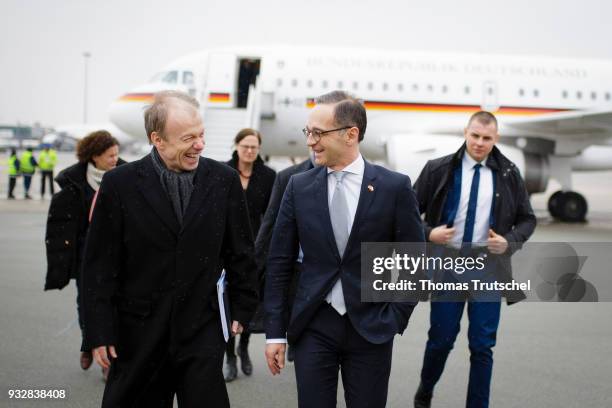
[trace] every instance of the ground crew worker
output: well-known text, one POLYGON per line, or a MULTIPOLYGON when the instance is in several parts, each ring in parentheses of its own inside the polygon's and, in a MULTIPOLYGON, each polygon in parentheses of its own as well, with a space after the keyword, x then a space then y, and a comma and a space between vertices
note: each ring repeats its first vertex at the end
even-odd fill
POLYGON ((21 154, 20 163, 21 172, 24 178, 24 189, 25 193, 24 198, 29 199, 33 198, 29 195, 29 191, 31 184, 32 177, 34 174, 37 166, 37 162, 33 154, 31 146, 29 147, 21 154))
POLYGON ((8 199, 15 199, 13 192, 16 185, 16 181, 19 174, 20 168, 20 162, 17 156, 16 150, 12 147, 8 163, 9 185, 8 195, 8 199))
POLYGON ((40 154, 38 160, 38 165, 41 171, 41 199, 44 198, 45 193, 45 189, 46 179, 48 179, 50 187, 50 193, 52 197, 54 193, 54 168, 57 162, 57 154, 55 150, 51 148, 49 144, 43 145, 43 150, 40 154))

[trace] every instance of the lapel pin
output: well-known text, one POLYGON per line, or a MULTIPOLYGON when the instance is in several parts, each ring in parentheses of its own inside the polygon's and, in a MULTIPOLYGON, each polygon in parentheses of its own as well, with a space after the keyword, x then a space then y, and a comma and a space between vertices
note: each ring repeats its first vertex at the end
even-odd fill
POLYGON ((374 190, 374 186, 370 185, 368 185, 367 188, 369 192, 373 192, 374 190))

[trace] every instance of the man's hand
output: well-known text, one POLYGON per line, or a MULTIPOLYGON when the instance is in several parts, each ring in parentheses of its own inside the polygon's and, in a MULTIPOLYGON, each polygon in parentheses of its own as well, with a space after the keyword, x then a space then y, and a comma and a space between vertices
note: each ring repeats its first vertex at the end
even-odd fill
POLYGON ((496 254, 503 254, 508 247, 508 243, 506 239, 502 236, 497 234, 491 229, 489 231, 487 245, 490 252, 496 254))
POLYGON ((117 359, 117 354, 115 348, 116 347, 112 345, 108 346, 99 346, 93 350, 93 358, 101 367, 106 369, 110 368, 111 363, 108 356, 108 352, 113 358, 117 359))
POLYGON ((274 375, 280 374, 281 370, 284 369, 285 361, 286 343, 271 343, 266 345, 265 355, 266 359, 270 372, 274 375))
POLYGON ((454 227, 449 228, 445 225, 441 225, 432 229, 429 236, 429 241, 430 241, 436 244, 447 244, 452 238, 455 231, 454 227))
POLYGON ((232 336, 236 336, 237 334, 241 334, 243 331, 244 330, 242 325, 237 321, 233 321, 232 323, 231 332, 232 336))

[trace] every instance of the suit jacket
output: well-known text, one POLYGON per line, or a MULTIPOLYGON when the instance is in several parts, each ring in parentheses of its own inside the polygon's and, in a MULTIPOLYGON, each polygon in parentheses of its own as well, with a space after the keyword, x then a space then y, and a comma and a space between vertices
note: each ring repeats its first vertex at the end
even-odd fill
POLYGON ((340 258, 334 238, 328 209, 327 167, 317 168, 291 177, 285 192, 272 238, 266 273, 265 291, 266 331, 267 338, 287 338, 290 343, 295 342, 325 299, 339 277, 341 279, 348 316, 358 333, 371 343, 382 344, 392 339, 395 334, 403 333, 416 302, 392 303, 368 303, 360 301, 361 289, 361 242, 424 242, 424 234, 415 196, 408 177, 365 162, 363 181, 355 218, 344 255, 340 258), (286 292, 298 251, 298 242, 302 247, 304 256, 292 313, 288 323, 283 317, 287 304, 286 292))
POLYGON ((149 155, 140 160, 117 168, 105 174, 99 191, 86 245, 83 274, 83 288, 85 312, 85 333, 88 343, 92 348, 102 345, 116 345, 120 358, 148 361, 144 355, 170 342, 168 347, 176 349, 193 339, 210 319, 219 319, 216 284, 224 267, 227 273, 232 319, 245 324, 249 321, 257 301, 254 279, 254 265, 252 241, 245 200, 238 174, 225 165, 209 159, 201 158, 195 175, 193 192, 181 228, 149 155))
POLYGON ((314 167, 311 160, 307 160, 287 168, 279 172, 276 176, 267 208, 260 228, 256 236, 255 245, 255 257, 258 264, 258 269, 262 272, 264 271, 274 226, 281 204, 282 198, 289 180, 292 175, 301 173, 311 169, 314 167))

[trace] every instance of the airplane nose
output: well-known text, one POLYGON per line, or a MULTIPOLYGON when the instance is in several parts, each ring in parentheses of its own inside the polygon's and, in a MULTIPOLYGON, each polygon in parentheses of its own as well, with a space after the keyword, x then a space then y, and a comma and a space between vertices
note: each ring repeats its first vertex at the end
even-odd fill
POLYGON ((112 123, 122 130, 135 138, 146 139, 146 134, 144 126, 144 120, 143 116, 145 107, 153 100, 153 94, 142 94, 126 94, 111 104, 109 108, 109 117, 112 123))

